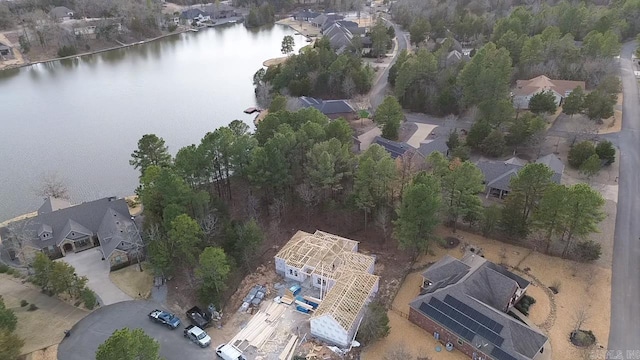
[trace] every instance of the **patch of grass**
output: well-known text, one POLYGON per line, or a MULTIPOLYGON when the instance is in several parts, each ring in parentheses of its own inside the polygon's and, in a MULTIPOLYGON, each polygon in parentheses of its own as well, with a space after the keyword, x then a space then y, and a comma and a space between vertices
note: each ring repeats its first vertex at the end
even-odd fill
POLYGON ((23 307, 27 306, 29 304, 27 300, 22 299, 20 302, 20 306, 23 307))
POLYGON ((0 273, 7 273, 10 269, 8 265, 1 263, 0 264, 0 273))
POLYGON ((28 308, 27 310, 30 311, 34 311, 38 309, 38 308, 35 304, 31 303, 28 308))

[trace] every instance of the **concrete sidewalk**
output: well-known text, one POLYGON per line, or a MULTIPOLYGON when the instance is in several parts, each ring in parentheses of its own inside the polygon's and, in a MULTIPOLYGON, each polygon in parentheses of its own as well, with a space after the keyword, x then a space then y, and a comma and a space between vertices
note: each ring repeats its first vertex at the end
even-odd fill
POLYGON ((109 305, 118 302, 132 300, 132 298, 121 290, 116 285, 112 283, 109 277, 110 268, 108 260, 102 260, 102 254, 98 248, 94 248, 78 253, 70 254, 56 261, 64 261, 71 265, 76 269, 76 273, 80 276, 86 276, 88 279, 87 287, 94 291, 99 298, 101 305, 109 305))

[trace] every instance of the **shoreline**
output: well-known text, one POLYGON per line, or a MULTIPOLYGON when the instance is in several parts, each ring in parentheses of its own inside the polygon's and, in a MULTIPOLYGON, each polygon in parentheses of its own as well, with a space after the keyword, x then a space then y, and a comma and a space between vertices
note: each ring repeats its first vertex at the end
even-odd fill
POLYGON ((177 30, 173 32, 168 34, 164 34, 157 37, 133 43, 116 46, 105 49, 97 50, 78 54, 69 56, 31 62, 24 63, 19 65, 12 66, 8 66, 4 68, 0 69, 2 71, 13 69, 17 69, 28 66, 51 62, 65 60, 87 56, 101 53, 116 50, 144 44, 162 39, 167 37, 172 36, 178 35, 187 32, 193 32, 193 29, 189 28, 185 29, 177 30))

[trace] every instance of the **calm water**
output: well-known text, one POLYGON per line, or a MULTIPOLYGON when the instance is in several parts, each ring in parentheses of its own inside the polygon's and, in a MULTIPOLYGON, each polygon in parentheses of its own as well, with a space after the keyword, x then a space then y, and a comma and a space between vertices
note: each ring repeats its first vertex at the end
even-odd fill
MULTIPOLYGON (((42 200, 34 194, 44 174, 55 173, 67 183, 73 203, 113 195, 122 196, 132 194, 137 184, 138 173, 128 163, 132 151, 136 148, 138 139, 145 133, 154 133, 164 138, 172 155, 182 146, 199 142, 205 133, 238 118, 251 125, 254 116, 244 114, 242 110, 255 105, 252 76, 265 59, 281 56, 280 47, 283 36, 293 34, 292 30, 280 25, 249 31, 239 24, 173 36, 151 43, 67 61, 40 64, 15 70, 0 72, 0 221, 37 209, 42 200)), ((307 44, 301 36, 295 36, 296 50, 307 44)))

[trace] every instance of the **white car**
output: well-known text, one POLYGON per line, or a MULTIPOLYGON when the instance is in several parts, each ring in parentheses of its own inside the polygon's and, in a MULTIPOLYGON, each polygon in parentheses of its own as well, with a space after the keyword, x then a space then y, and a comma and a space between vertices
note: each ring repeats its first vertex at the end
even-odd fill
POLYGON ((193 325, 190 325, 185 328, 184 332, 184 336, 201 347, 204 348, 211 344, 211 339, 209 335, 203 330, 198 327, 193 325))
POLYGON ((221 344, 216 349, 216 355, 224 360, 247 360, 243 354, 241 350, 230 344, 221 344))

